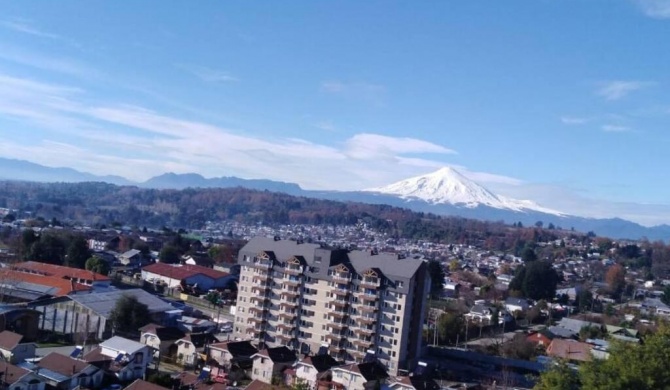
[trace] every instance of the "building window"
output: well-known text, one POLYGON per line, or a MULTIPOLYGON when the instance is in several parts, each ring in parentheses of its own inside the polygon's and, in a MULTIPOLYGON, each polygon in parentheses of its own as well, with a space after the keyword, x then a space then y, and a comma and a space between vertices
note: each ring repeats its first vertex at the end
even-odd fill
POLYGON ((398 288, 402 288, 404 284, 405 283, 401 281, 397 281, 397 286, 398 288))

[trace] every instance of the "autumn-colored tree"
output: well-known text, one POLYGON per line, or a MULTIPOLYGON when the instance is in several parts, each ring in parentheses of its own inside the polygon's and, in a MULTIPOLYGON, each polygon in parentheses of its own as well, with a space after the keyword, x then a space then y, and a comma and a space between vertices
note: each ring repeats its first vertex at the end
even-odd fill
POLYGON ((623 290, 625 286, 625 269, 619 264, 615 264, 608 269, 605 276, 605 279, 611 294, 614 296, 620 295, 623 290))

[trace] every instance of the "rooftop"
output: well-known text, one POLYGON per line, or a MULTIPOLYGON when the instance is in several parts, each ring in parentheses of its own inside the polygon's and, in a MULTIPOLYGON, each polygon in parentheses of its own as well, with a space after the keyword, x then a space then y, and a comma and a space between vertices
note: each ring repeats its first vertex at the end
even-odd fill
POLYGON ((132 354, 146 347, 145 345, 135 341, 118 336, 115 336, 99 344, 101 347, 114 350, 120 353, 128 354, 132 354))
POLYGON ((68 377, 82 371, 90 365, 87 362, 54 352, 52 352, 42 358, 37 364, 40 368, 44 368, 50 370, 68 377))
POLYGON ((0 272, 2 274, 3 284, 15 285, 24 290, 41 293, 45 295, 58 296, 64 296, 73 293, 90 291, 92 287, 56 276, 52 276, 32 273, 28 273, 20 271, 7 269, 2 269, 0 272))
POLYGON ((13 269, 28 273, 34 273, 42 275, 53 276, 64 279, 77 279, 93 281, 107 281, 111 280, 107 276, 97 273, 91 271, 63 266, 32 261, 25 261, 27 262, 18 263, 13 266, 13 269))
POLYGON ((71 295, 70 299, 88 308, 97 314, 104 317, 108 317, 116 304, 117 300, 123 296, 130 296, 135 297, 139 302, 148 306, 150 312, 155 313, 168 311, 174 309, 172 306, 155 296, 141 289, 130 289, 128 290, 119 290, 86 294, 71 295))
POLYGON ((125 388, 124 390, 169 390, 166 388, 150 382, 145 381, 141 379, 137 379, 125 388))
POLYGON ((1 332, 0 333, 0 348, 10 351, 16 347, 19 344, 23 337, 22 335, 6 330, 1 332))
POLYGON ((173 265, 162 263, 154 263, 143 268, 143 271, 149 272, 174 279, 183 280, 199 274, 204 275, 215 280, 229 276, 229 274, 224 272, 215 270, 211 268, 195 265, 173 265))

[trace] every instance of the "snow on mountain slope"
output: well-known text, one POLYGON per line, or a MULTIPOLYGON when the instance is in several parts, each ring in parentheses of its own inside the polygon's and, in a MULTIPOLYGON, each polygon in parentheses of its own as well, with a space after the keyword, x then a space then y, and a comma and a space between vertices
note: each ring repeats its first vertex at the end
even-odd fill
POLYGON ((397 196, 409 200, 421 200, 433 204, 450 204, 470 208, 475 208, 479 206, 483 206, 520 212, 533 211, 562 216, 561 212, 543 207, 529 200, 518 200, 496 195, 482 186, 467 178, 455 169, 448 167, 444 167, 432 173, 407 179, 382 187, 364 190, 366 191, 397 196))

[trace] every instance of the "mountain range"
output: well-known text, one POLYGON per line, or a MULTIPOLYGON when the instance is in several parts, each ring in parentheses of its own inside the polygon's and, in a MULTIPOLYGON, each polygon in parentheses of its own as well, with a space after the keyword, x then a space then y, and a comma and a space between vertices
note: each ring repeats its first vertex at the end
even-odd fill
POLYGON ((529 200, 518 200, 495 194, 479 184, 469 179, 453 168, 446 167, 425 175, 414 177, 381 187, 358 191, 320 191, 304 190, 298 184, 259 179, 244 179, 233 177, 206 178, 196 173, 183 174, 167 173, 152 178, 144 182, 133 182, 118 176, 99 176, 67 168, 52 168, 26 161, 0 158, 0 180, 13 180, 43 182, 83 182, 98 181, 117 185, 161 189, 208 188, 223 188, 240 187, 329 200, 382 204, 407 208, 415 211, 483 220, 532 225, 541 220, 545 227, 550 224, 566 229, 572 228, 582 232, 592 231, 602 236, 635 239, 641 238, 670 240, 670 225, 647 227, 618 218, 595 219, 569 215, 529 200))

